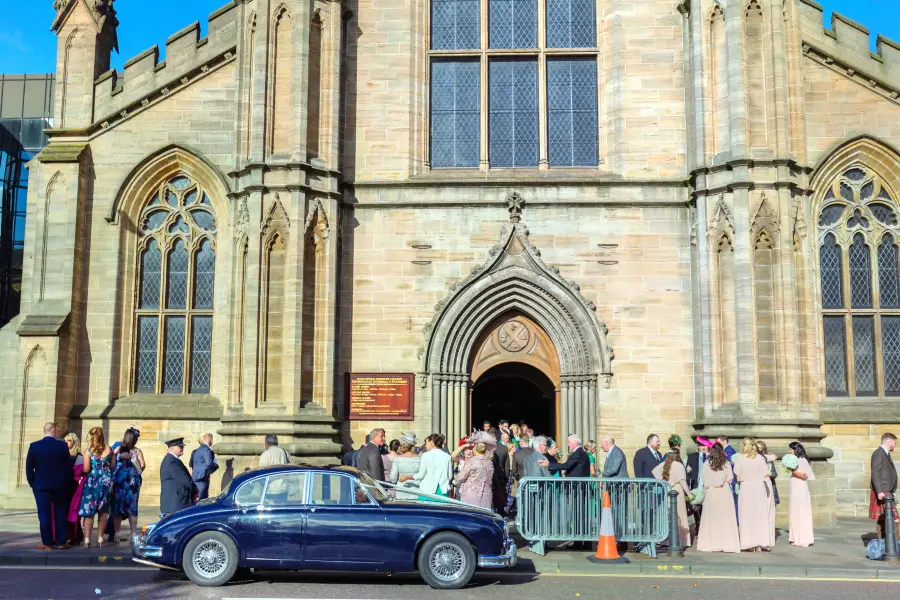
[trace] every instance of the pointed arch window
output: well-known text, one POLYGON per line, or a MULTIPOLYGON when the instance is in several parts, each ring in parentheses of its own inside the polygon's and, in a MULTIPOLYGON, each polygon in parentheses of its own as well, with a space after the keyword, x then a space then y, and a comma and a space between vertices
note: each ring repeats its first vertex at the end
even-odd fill
POLYGON ((819 216, 819 254, 826 390, 828 395, 844 397, 900 396, 900 270, 897 245, 900 235, 894 194, 875 172, 863 165, 856 164, 845 170, 826 190, 819 216))
POLYGON ((133 391, 140 393, 186 394, 204 394, 210 392, 212 336, 215 278, 216 244, 216 218, 207 193, 194 181, 183 175, 179 175, 162 184, 141 211, 138 223, 138 267, 140 283, 136 301, 135 318, 137 335, 134 362, 133 391))

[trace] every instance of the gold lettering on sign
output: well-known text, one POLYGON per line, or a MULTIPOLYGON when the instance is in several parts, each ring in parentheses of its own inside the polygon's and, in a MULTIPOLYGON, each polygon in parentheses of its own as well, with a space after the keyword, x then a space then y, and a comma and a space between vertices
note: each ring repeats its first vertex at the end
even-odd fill
POLYGON ((347 374, 348 419, 407 420, 413 420, 413 394, 414 374, 380 374, 364 373, 362 374, 347 374))

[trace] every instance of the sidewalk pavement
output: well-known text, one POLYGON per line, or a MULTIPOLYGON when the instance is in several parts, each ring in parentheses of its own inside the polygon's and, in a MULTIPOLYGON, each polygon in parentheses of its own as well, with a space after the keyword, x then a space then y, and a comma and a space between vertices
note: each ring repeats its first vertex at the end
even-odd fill
MULTIPOLYGON (((518 572, 557 573, 577 575, 604 574, 671 576, 757 576, 761 578, 888 579, 900 581, 900 567, 866 559, 865 554, 867 540, 874 535, 874 522, 867 519, 843 519, 836 526, 816 528, 816 543, 810 548, 795 548, 788 543, 787 530, 780 530, 776 545, 772 552, 730 554, 718 553, 701 553, 689 548, 682 559, 669 559, 663 554, 654 559, 642 554, 629 553, 631 564, 595 565, 586 559, 594 553, 567 549, 551 543, 547 555, 541 556, 531 553, 520 538, 518 572)), ((106 544, 100 549, 75 548, 47 551, 36 549, 40 543, 36 512, 30 511, 0 510, 0 565, 47 566, 86 566, 109 567, 136 566, 131 560, 130 543, 106 544)), ((140 526, 150 521, 141 518, 140 526)))

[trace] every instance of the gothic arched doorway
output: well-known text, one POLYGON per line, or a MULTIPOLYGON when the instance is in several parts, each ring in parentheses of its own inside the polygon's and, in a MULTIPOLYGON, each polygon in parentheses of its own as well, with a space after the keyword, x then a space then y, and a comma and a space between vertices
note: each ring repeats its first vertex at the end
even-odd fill
POLYGON ((560 373, 558 353, 549 335, 540 325, 519 311, 510 311, 488 325, 478 338, 469 368, 472 384, 469 412, 471 427, 481 429, 485 420, 490 420, 495 426, 500 419, 528 423, 531 428, 543 434, 558 437, 558 396, 560 373))
POLYGON ((485 420, 489 421, 496 427, 501 419, 517 423, 525 422, 538 434, 558 437, 557 426, 557 394, 555 386, 546 375, 536 368, 524 363, 508 362, 491 368, 473 385, 471 403, 472 428, 481 429, 485 420))
POLYGON ((555 385, 557 410, 555 414, 556 432, 577 433, 584 439, 594 438, 597 430, 598 384, 609 387, 613 353, 606 340, 607 330, 597 318, 595 305, 581 295, 578 285, 561 278, 558 270, 547 266, 528 239, 528 230, 519 222, 522 199, 514 194, 509 198, 511 223, 503 229, 500 244, 492 248, 485 264, 474 269, 466 279, 453 285, 448 297, 436 305, 434 318, 425 328, 426 343, 422 350, 424 374, 431 382, 432 428, 455 440, 465 434, 473 422, 471 407, 473 384, 492 367, 508 363, 523 363, 538 369, 555 385), (496 327, 509 320, 528 319, 546 339, 544 360, 539 360, 531 337, 521 330, 500 332, 496 327), (494 331, 503 353, 495 347, 485 354, 485 333, 494 331))

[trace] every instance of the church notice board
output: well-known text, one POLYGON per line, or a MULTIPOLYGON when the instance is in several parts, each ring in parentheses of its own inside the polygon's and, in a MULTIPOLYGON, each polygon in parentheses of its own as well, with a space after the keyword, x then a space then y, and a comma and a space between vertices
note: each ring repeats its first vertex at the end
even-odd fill
POLYGON ((353 420, 402 421, 414 421, 414 389, 415 378, 413 374, 367 373, 347 373, 347 418, 353 420))

